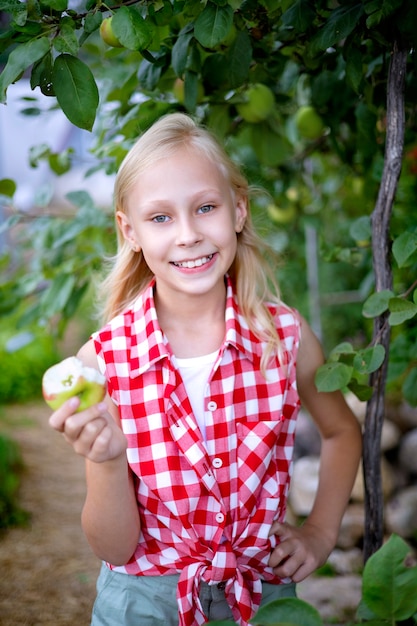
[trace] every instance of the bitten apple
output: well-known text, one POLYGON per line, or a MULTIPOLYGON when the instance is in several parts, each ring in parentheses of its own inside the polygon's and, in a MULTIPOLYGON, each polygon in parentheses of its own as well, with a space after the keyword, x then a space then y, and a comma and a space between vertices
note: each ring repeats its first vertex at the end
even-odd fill
POLYGON ((66 400, 73 396, 77 396, 81 399, 77 412, 81 411, 99 402, 104 398, 106 391, 106 382, 105 378, 99 371, 94 368, 85 366, 80 359, 74 356, 67 358, 51 367, 43 374, 42 387, 43 396, 47 404, 54 410, 58 409, 66 400))

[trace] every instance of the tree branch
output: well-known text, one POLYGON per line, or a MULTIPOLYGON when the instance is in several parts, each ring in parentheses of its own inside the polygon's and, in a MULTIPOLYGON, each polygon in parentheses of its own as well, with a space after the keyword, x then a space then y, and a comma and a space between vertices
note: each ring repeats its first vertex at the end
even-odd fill
MULTIPOLYGON (((404 140, 405 117, 404 108, 404 88, 407 58, 407 52, 399 48, 395 41, 391 56, 387 84, 387 126, 384 165, 378 196, 371 220, 372 226, 372 245, 376 292, 392 288, 391 250, 389 230, 391 214, 401 168, 404 140)), ((373 341, 380 343, 385 348, 386 354, 384 362, 380 369, 371 375, 371 385, 373 389, 373 395, 368 403, 365 421, 363 458, 365 489, 365 522, 364 555, 365 562, 382 544, 384 528, 383 519, 383 500, 380 458, 381 454, 380 442, 385 409, 385 388, 388 362, 390 338, 390 327, 388 323, 388 312, 374 319, 373 341)))

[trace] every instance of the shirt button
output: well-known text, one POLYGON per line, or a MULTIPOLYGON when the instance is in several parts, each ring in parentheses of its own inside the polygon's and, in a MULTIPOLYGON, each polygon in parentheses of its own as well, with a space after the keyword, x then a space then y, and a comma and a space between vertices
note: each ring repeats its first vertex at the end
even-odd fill
POLYGON ((215 518, 217 523, 223 523, 225 518, 223 513, 219 512, 220 513, 217 513, 215 518))
POLYGON ((217 403, 214 401, 210 401, 209 403, 208 401, 207 409, 210 411, 215 411, 217 408, 217 403))
POLYGON ((222 467, 223 463, 222 459, 218 458, 214 458, 212 464, 214 468, 218 468, 222 467))

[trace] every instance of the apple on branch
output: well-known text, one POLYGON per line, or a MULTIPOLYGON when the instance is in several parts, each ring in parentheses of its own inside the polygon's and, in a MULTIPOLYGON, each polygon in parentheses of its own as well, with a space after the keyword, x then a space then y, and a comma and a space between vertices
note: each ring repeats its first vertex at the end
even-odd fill
POLYGON ((52 366, 44 373, 42 381, 42 390, 43 396, 48 406, 54 410, 58 409, 66 400, 73 396, 77 396, 81 399, 77 412, 81 411, 103 400, 106 392, 106 379, 99 371, 94 368, 85 366, 79 358, 73 356, 65 359, 59 363, 52 366))
POLYGON ((309 105, 299 107, 295 115, 295 123, 297 131, 302 138, 310 140, 316 140, 321 137, 324 131, 325 127, 324 123, 322 119, 313 107, 309 105))
POLYGON ((100 35, 102 39, 108 46, 120 48, 124 46, 119 41, 114 32, 112 22, 114 17, 112 16, 106 18, 102 21, 99 29, 100 35))
POLYGON ((243 95, 245 99, 243 102, 237 104, 236 108, 240 116, 246 121, 250 123, 258 123, 267 119, 271 114, 275 105, 275 97, 271 89, 267 86, 261 83, 256 83, 251 85, 243 95))

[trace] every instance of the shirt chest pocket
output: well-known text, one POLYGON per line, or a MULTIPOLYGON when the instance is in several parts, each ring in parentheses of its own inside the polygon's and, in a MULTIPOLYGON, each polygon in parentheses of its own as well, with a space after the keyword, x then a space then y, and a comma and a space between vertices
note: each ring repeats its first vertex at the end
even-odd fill
POLYGON ((289 463, 284 467, 279 468, 277 448, 284 422, 280 421, 261 421, 254 423, 237 423, 237 460, 239 505, 250 515, 264 498, 279 498, 282 492, 281 485, 280 470, 285 469, 285 477, 288 473, 289 463))

